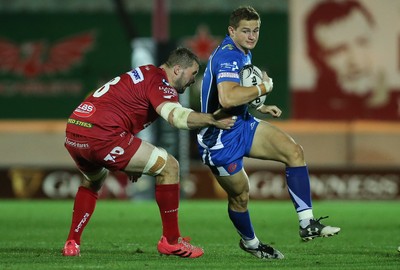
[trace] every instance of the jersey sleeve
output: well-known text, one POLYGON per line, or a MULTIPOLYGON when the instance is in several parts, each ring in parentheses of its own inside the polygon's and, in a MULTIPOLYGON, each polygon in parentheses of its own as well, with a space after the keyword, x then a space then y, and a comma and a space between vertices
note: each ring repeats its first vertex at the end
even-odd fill
POLYGON ((151 81, 150 84, 148 95, 149 100, 155 111, 157 107, 164 102, 179 102, 179 98, 176 89, 171 86, 168 82, 165 77, 159 75, 155 75, 151 81))
POLYGON ((221 82, 228 81, 237 82, 235 83, 240 83, 239 73, 241 60, 241 56, 235 52, 233 51, 228 51, 220 54, 215 61, 214 70, 215 68, 216 82, 217 84, 221 82))

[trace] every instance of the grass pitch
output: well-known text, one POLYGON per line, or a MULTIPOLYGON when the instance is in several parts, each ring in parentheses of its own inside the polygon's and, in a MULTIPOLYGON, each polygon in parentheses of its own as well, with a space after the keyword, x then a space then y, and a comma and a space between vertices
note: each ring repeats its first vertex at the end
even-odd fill
POLYGON ((298 222, 291 201, 250 201, 250 212, 257 235, 261 240, 272 245, 281 251, 285 256, 284 260, 263 261, 240 250, 238 246, 239 237, 228 219, 226 201, 181 201, 180 210, 180 227, 182 235, 191 237, 193 244, 201 246, 206 250, 202 258, 194 259, 185 259, 172 256, 161 256, 157 253, 156 244, 161 234, 160 216, 155 201, 98 201, 96 210, 82 237, 81 250, 81 257, 61 257, 61 249, 66 239, 70 223, 73 201, 15 201, 2 200, 0 204, 0 269, 208 269, 361 269, 400 269, 400 255, 396 250, 400 243, 400 202, 392 201, 371 202, 367 201, 314 201, 314 215, 318 216, 331 215, 324 223, 342 227, 340 235, 329 238, 321 238, 308 242, 301 242, 298 233, 298 222))

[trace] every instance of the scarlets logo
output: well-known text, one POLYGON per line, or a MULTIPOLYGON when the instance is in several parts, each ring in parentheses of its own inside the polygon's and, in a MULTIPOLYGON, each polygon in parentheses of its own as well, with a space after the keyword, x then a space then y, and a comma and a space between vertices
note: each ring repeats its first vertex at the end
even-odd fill
POLYGON ((74 110, 73 114, 79 117, 89 117, 94 114, 94 113, 96 110, 95 106, 91 103, 89 102, 83 102, 74 110))
POLYGON ((50 45, 45 41, 38 41, 32 40, 19 44, 13 42, 0 37, 0 70, 22 75, 29 78, 37 77, 37 76, 45 74, 55 74, 61 72, 69 71, 73 66, 81 63, 84 56, 93 46, 95 38, 93 33, 83 33, 71 37, 67 37, 50 45))

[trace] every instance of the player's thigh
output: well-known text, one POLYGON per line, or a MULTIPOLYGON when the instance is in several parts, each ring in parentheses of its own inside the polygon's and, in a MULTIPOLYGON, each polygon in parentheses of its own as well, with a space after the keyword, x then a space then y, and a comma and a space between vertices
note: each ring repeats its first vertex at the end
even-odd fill
POLYGON ((169 156, 165 149, 155 146, 145 141, 142 141, 139 147, 130 160, 128 164, 123 171, 130 173, 139 173, 139 174, 143 173, 149 175, 155 176, 159 174, 163 170, 167 163, 168 157, 169 156))
POLYGON ((153 145, 145 141, 142 141, 139 147, 132 157, 131 158, 128 164, 125 168, 124 171, 135 173, 142 173, 145 167, 149 160, 152 153, 156 147, 153 145))
POLYGON ((255 158, 270 160, 274 160, 283 162, 287 163, 288 157, 293 150, 298 146, 290 135, 269 123, 264 121, 260 121, 255 134, 249 156, 255 158))
POLYGON ((233 175, 225 176, 215 176, 220 185, 227 193, 230 197, 235 197, 239 196, 243 194, 247 194, 249 191, 249 180, 247 175, 243 168, 240 171, 233 175))

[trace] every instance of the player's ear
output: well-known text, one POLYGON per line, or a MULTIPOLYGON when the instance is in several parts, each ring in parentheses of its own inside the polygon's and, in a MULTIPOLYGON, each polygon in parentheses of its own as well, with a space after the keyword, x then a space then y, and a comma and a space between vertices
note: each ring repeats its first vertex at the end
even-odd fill
POLYGON ((234 34, 234 29, 235 31, 234 27, 230 26, 228 26, 228 32, 230 36, 233 36, 234 34))
POLYGON ((177 77, 178 76, 182 69, 180 65, 175 65, 174 68, 174 73, 177 77))

